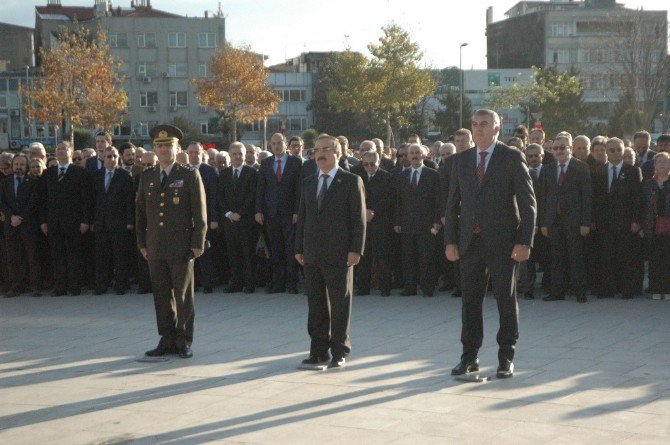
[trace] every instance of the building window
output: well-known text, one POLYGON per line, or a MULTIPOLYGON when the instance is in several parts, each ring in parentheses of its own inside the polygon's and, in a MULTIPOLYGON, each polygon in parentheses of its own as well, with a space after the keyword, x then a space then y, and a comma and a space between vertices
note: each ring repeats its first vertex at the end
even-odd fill
POLYGON ((130 136, 131 132, 131 128, 129 123, 124 123, 120 125, 115 125, 113 128, 113 132, 114 136, 130 136))
POLYGON ((170 106, 173 107, 185 107, 188 105, 187 102, 187 92, 185 91, 179 91, 177 92, 170 92, 170 106))
POLYGON ((199 48, 212 48, 216 47, 216 34, 214 33, 199 33, 198 38, 199 36, 199 45, 198 43, 199 48))
POLYGON ((128 47, 127 33, 109 33, 109 46, 115 48, 121 48, 128 47))
POLYGON ((300 117, 292 117, 287 119, 286 125, 286 129, 289 131, 301 131, 305 129, 306 129, 306 118, 300 117))
POLYGON ((168 65, 168 77, 187 77, 188 65, 185 63, 172 63, 168 65))
POLYGON ((168 48, 186 48, 186 37, 185 33, 181 32, 173 32, 168 34, 168 48))
POLYGON ((141 77, 155 77, 156 75, 156 67, 155 63, 145 62, 140 62, 138 65, 138 75, 141 77))
POLYGON ((198 76, 201 77, 207 77, 210 75, 209 68, 208 64, 199 64, 198 67, 198 76))
POLYGON ((209 134, 209 127, 208 122, 202 122, 200 125, 200 130, 202 134, 209 134))
POLYGON ((158 103, 158 93, 156 92, 140 92, 140 107, 147 107, 156 106, 158 103))
POLYGON ((137 46, 140 48, 156 48, 156 37, 155 33, 141 33, 137 35, 137 46))
POLYGON ((276 90, 280 97, 282 101, 287 102, 306 102, 306 91, 302 89, 286 89, 284 90, 276 90))
POLYGON ((5 93, 0 93, 0 108, 6 108, 7 106, 7 94, 5 93))

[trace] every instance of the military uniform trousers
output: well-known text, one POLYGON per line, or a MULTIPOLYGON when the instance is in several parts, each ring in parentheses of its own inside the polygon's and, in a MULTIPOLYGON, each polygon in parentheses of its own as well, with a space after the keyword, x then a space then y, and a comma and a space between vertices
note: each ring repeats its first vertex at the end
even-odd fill
POLYGON ((162 336, 158 346, 167 348, 188 346, 192 345, 194 326, 194 260, 188 261, 184 259, 148 259, 157 320, 158 333, 162 336))

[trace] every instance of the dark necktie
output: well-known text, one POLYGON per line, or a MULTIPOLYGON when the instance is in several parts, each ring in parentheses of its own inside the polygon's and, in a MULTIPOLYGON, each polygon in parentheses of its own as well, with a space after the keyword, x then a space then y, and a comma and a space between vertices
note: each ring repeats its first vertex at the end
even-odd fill
POLYGON ((239 171, 238 169, 234 169, 234 179, 235 183, 237 183, 239 179, 239 171))
POLYGON ((113 171, 108 171, 106 172, 105 183, 105 191, 106 193, 109 189, 109 188, 112 178, 113 171))
POLYGON ((278 182, 280 182, 282 178, 281 159, 277 159, 277 164, 276 177, 278 182))
POLYGON ((560 165, 560 172, 558 180, 558 183, 559 187, 562 186, 565 179, 565 165, 566 164, 562 163, 560 165))
POLYGON ((164 188, 166 184, 167 180, 167 174, 164 169, 161 174, 161 188, 164 188))
POLYGON ((317 197, 318 209, 320 210, 324 198, 327 190, 327 180, 329 176, 330 175, 324 174, 321 175, 322 181, 321 187, 320 189, 317 197))
POLYGON ((412 176, 411 182, 410 185, 413 190, 414 190, 417 188, 418 184, 418 170, 414 170, 412 176))
POLYGON ((617 179, 617 175, 616 166, 614 165, 612 165, 612 179, 610 185, 610 189, 611 191, 612 186, 616 180, 617 179))
POLYGON ((478 186, 482 186, 486 165, 486 158, 488 154, 488 152, 484 151, 480 151, 479 153, 480 157, 480 161, 477 166, 476 172, 477 176, 477 180, 478 186))
POLYGON ((61 181, 63 178, 65 174, 65 167, 60 167, 59 170, 58 181, 61 181))

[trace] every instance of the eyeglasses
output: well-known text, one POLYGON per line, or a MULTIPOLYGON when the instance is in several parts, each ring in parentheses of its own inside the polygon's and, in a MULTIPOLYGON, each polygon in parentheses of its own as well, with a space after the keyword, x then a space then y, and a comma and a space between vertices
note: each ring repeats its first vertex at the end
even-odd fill
POLYGON ((115 159, 119 157, 116 155, 107 155, 106 158, 109 159, 115 159))
POLYGON ((368 162, 362 162, 363 167, 370 167, 378 165, 376 163, 368 162))
POLYGON ((80 157, 74 157, 73 160, 75 162, 79 162, 83 159, 80 157))

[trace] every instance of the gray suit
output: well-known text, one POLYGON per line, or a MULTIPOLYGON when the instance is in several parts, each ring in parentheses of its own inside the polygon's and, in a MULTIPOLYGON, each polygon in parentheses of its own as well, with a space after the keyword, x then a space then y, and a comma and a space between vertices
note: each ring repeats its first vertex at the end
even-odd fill
POLYGON ((338 168, 319 209, 317 198, 317 187, 319 178, 315 175, 306 178, 302 186, 300 206, 295 241, 295 252, 304 256, 305 291, 308 297, 309 308, 308 321, 308 330, 311 340, 310 355, 325 357, 329 348, 335 358, 345 357, 350 353, 349 325, 353 287, 353 267, 347 267, 348 252, 363 254, 365 242, 366 221, 365 216, 365 195, 362 178, 338 168))
POLYGON ((450 182, 445 224, 445 244, 457 244, 459 248, 463 304, 462 327, 463 358, 473 360, 477 355, 483 339, 482 303, 485 295, 488 281, 487 272, 491 275, 500 318, 500 328, 496 337, 500 348, 498 356, 501 362, 513 359, 515 344, 518 338, 518 308, 516 298, 516 270, 518 263, 510 258, 515 244, 532 246, 536 217, 536 204, 531 178, 522 153, 497 141, 491 156, 480 187, 477 180, 478 149, 474 147, 455 156, 450 182))

